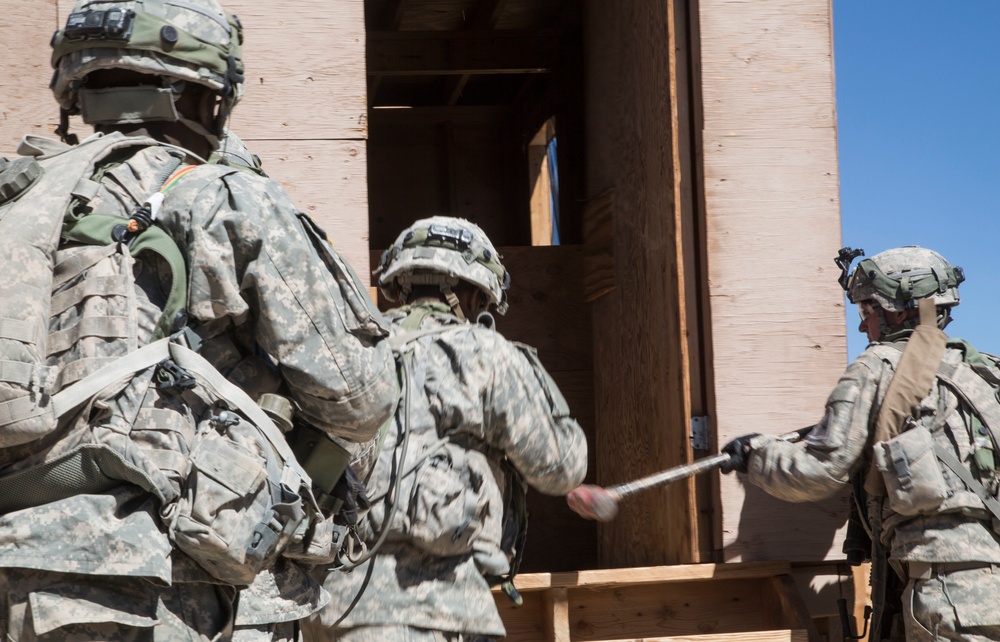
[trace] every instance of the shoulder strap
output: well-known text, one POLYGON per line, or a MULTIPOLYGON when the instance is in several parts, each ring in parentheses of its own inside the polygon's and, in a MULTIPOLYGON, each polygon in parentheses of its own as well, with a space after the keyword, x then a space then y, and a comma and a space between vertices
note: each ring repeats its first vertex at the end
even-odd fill
MULTIPOLYGON (((907 343, 884 398, 876 423, 874 442, 887 441, 901 432, 907 418, 912 417, 921 400, 929 393, 936 380, 936 373, 944 355, 948 335, 937 327, 935 306, 931 297, 919 300, 920 322, 907 343)), ((881 476, 873 463, 866 478, 865 487, 870 495, 885 496, 885 487, 881 476)))

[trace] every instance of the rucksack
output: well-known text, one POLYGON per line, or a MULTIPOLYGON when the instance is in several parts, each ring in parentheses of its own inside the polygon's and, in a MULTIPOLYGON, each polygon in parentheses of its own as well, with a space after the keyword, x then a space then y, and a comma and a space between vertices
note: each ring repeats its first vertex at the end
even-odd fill
POLYGON ((879 344, 869 348, 885 360, 893 352, 903 350, 879 411, 873 446, 873 464, 864 488, 870 495, 886 497, 891 508, 904 519, 915 515, 968 510, 981 507, 992 515, 995 528, 1000 525, 1000 503, 997 499, 997 452, 1000 441, 1000 358, 978 351, 965 341, 949 338, 937 327, 933 301, 926 299, 920 303, 920 324, 905 345, 879 344), (949 447, 943 447, 934 434, 944 429, 948 417, 939 412, 931 431, 918 420, 922 400, 933 386, 941 385, 956 396, 966 420, 950 429, 969 431, 970 451, 961 461, 949 447))
MULTIPOLYGON (((97 192, 99 174, 109 158, 120 158, 146 147, 172 151, 151 139, 113 134, 93 137, 72 148, 36 139, 27 142, 38 155, 0 164, 0 256, 11 262, 0 285, 0 467, 0 512, 10 512, 80 494, 99 493, 126 482, 147 490, 160 500, 160 515, 172 542, 218 580, 244 586, 322 516, 312 493, 310 478, 295 459, 280 430, 252 399, 197 354, 198 340, 192 332, 177 329, 176 316, 186 299, 183 256, 167 234, 153 225, 138 235, 124 219, 96 214, 73 216, 74 204, 84 203, 97 192), (172 268, 173 284, 151 344, 137 347, 131 255, 143 251, 155 252, 172 268)), ((167 167, 181 167, 180 153, 167 167)), ((158 191, 149 201, 165 198, 158 191)))

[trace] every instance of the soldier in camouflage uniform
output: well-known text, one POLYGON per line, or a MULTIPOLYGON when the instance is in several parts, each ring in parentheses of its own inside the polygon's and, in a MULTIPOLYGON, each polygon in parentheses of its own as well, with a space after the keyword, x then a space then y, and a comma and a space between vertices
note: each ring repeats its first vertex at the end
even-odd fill
MULTIPOLYGON (((118 298, 93 296, 109 286, 108 276, 95 281, 80 305, 111 303, 89 329, 66 327, 90 342, 76 362, 58 362, 61 375, 74 371, 80 379, 160 337, 189 327, 210 364, 254 399, 273 392, 290 399, 298 420, 347 442, 368 442, 391 416, 398 397, 398 382, 384 322, 355 276, 275 182, 256 173, 203 161, 218 147, 227 117, 243 92, 242 27, 213 0, 186 0, 182 2, 77 0, 64 27, 53 37, 53 91, 62 109, 59 132, 68 143, 78 143, 68 131, 68 115, 78 114, 103 137, 143 141, 120 149, 95 175, 78 183, 66 229, 97 214, 122 221, 103 242, 123 257, 131 287, 118 298), (128 251, 138 208, 158 193, 166 196, 152 226, 172 238, 183 260, 178 264, 155 252, 128 251), (172 308, 179 281, 187 294, 172 308), (126 333, 115 314, 133 325, 126 333)), ((179 549, 165 520, 169 511, 150 490, 125 481, 105 491, 82 492, 0 515, 0 631, 5 639, 144 640, 227 640, 232 633, 237 586, 219 579, 179 549)), ((136 462, 156 461, 155 479, 170 478, 164 492, 176 494, 178 478, 168 473, 172 465, 183 479, 190 413, 180 401, 188 393, 151 383, 148 375, 143 384, 123 384, 121 394, 89 409, 89 418, 67 415, 46 438, 0 451, 0 478, 39 466, 82 443, 125 435, 132 442, 122 447, 136 462), (132 426, 118 421, 125 415, 136 418, 132 426)), ((292 562, 282 562, 256 592, 280 605, 284 620, 293 620, 318 607, 325 599, 321 588, 292 562)), ((30 136, 20 149, 41 159, 74 152, 75 147, 30 136)), ((89 239, 65 236, 59 251, 75 257, 87 256, 89 239)), ((6 265, 4 272, 35 267, 6 265)))
MULTIPOLYGON (((859 306, 862 321, 859 330, 866 333, 872 343, 848 368, 827 401, 825 416, 806 438, 805 448, 767 436, 749 435, 733 440, 722 449, 734 457, 728 469, 746 473, 749 481, 780 499, 797 502, 822 500, 852 484, 866 514, 873 546, 873 578, 881 577, 880 562, 886 561, 901 579, 901 621, 884 622, 878 612, 873 619, 873 639, 902 639, 903 628, 907 642, 939 640, 987 641, 1000 639, 1000 539, 998 528, 996 440, 998 405, 993 386, 1000 381, 994 358, 940 332, 951 320, 951 309, 959 303, 958 286, 965 278, 962 271, 931 250, 910 246, 886 251, 862 261, 850 275, 851 259, 838 261, 844 271, 841 281, 851 301, 859 306), (930 344, 923 337, 940 337, 937 350, 903 352, 913 346, 930 344), (917 363, 923 363, 924 379, 915 376, 917 363), (894 379, 904 360, 907 375, 894 379)), ((873 601, 879 609, 885 582, 873 582, 873 601)))
POLYGON ((509 580, 523 545, 525 483, 545 494, 563 495, 583 481, 588 456, 584 434, 532 349, 507 341, 494 328, 488 308, 503 314, 507 307, 505 292, 509 278, 493 245, 478 226, 459 218, 435 217, 418 221, 400 235, 381 260, 379 284, 384 295, 403 305, 387 313, 404 370, 404 394, 368 487, 373 504, 361 533, 369 543, 381 544, 373 558, 359 564, 348 577, 327 575, 325 587, 332 595, 330 605, 303 623, 303 637, 310 642, 329 640, 364 642, 470 641, 506 635, 489 587, 509 580))

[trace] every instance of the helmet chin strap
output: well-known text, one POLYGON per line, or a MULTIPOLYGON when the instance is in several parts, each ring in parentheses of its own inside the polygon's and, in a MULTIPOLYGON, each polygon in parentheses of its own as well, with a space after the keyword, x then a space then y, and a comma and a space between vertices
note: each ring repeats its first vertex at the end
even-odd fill
MULTIPOLYGON (((915 329, 920 323, 920 317, 916 316, 906 319, 900 323, 890 327, 886 321, 883 308, 879 307, 875 311, 878 316, 882 340, 886 340, 902 332, 915 329)), ((946 307, 939 307, 936 309, 937 325, 939 329, 944 330, 951 321, 950 308, 946 307)))
POLYGON ((442 285, 441 287, 441 291, 455 316, 463 320, 468 320, 462 309, 458 298, 450 286, 442 285))

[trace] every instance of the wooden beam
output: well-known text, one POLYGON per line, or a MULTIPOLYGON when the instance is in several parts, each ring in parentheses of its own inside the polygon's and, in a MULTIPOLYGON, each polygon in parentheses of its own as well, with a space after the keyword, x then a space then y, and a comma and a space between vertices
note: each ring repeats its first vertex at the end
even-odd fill
POLYGON ((446 98, 446 105, 453 106, 457 103, 470 77, 468 74, 458 75, 452 76, 448 86, 445 92, 446 98))
POLYGON ((378 27, 383 30, 394 31, 399 29, 401 24, 404 6, 407 0, 389 0, 381 14, 378 21, 378 27))
POLYGON ((557 588, 545 593, 543 597, 546 642, 571 642, 569 619, 569 605, 567 588, 557 588))
MULTIPOLYGON (((804 631, 794 630, 781 630, 779 631, 763 631, 717 634, 658 637, 652 638, 644 636, 640 642, 807 642, 807 636, 804 631)), ((624 640, 610 640, 607 642, 636 642, 636 638, 629 638, 624 640)))
MULTIPOLYGON (((688 582, 703 580, 718 580, 729 581, 741 579, 756 579, 769 578, 790 573, 791 567, 787 560, 766 562, 711 564, 686 564, 670 566, 641 567, 589 570, 572 572, 520 574, 515 579, 515 585, 521 593, 564 587, 593 589, 605 587, 616 587, 688 582)), ((495 587, 494 592, 500 591, 495 587)))
POLYGON ((389 32, 383 31, 369 32, 367 38, 367 62, 369 76, 390 75, 400 76, 415 75, 512 74, 548 72, 556 66, 559 52, 558 32, 554 30, 537 30, 527 31, 513 30, 495 31, 470 30, 466 31, 427 32, 419 31, 389 32))
POLYGON ((473 10, 470 17, 466 22, 463 28, 468 29, 493 29, 504 7, 506 0, 481 0, 473 10))

